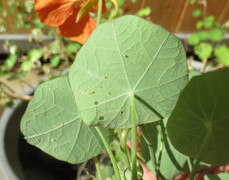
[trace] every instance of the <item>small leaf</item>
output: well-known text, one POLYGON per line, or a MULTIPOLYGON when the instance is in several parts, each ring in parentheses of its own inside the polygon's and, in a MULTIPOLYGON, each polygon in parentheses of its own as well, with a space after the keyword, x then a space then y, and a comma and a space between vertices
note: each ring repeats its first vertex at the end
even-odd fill
POLYGON ((223 31, 222 30, 218 28, 215 28, 211 30, 210 33, 210 39, 214 42, 218 42, 222 41, 223 37, 223 31))
POLYGON ((4 65, 6 68, 13 68, 18 58, 18 55, 14 54, 10 54, 8 58, 5 60, 4 65))
POLYGON ((65 46, 65 49, 67 53, 71 54, 72 53, 76 53, 82 46, 82 45, 76 42, 72 42, 74 43, 71 43, 65 46))
POLYGON ((196 25, 197 30, 198 29, 201 29, 204 25, 203 21, 198 21, 196 25))
POLYGON ((202 14, 202 11, 199 9, 195 9, 197 10, 194 10, 192 14, 193 16, 193 17, 197 18, 198 17, 202 14))
POLYGON ((57 67, 60 63, 61 60, 60 55, 56 55, 54 56, 50 59, 51 63, 52 68, 53 67, 57 67))
POLYGON ((28 60, 26 60, 22 62, 21 66, 22 70, 27 72, 31 70, 32 66, 32 62, 28 60))
MULTIPOLYGON (((30 102, 21 121, 21 130, 27 142, 37 147, 56 158, 74 164, 83 162, 99 154, 105 148, 95 128, 86 126, 81 119, 70 88, 67 75, 41 84, 36 90, 33 98, 30 102)), ((108 141, 112 139, 112 131, 102 129, 108 141)))
POLYGON ((199 44, 200 40, 198 35, 196 34, 192 34, 188 39, 188 43, 190 46, 194 46, 198 44, 199 44))
POLYGON ((8 78, 6 79, 10 81, 13 80, 24 77, 24 76, 28 73, 23 71, 15 74, 14 74, 8 78))
POLYGON ((204 27, 207 28, 211 28, 213 26, 215 18, 213 15, 211 15, 207 17, 204 19, 204 27))
POLYGON ((71 67, 69 77, 74 96, 81 115, 85 123, 91 126, 96 125, 112 128, 127 128, 131 127, 130 105, 130 94, 134 92, 136 99, 136 119, 137 125, 152 122, 168 116, 174 107, 179 94, 187 82, 187 63, 183 46, 179 39, 168 32, 161 27, 135 16, 123 16, 117 20, 99 25, 92 34, 85 45, 80 50, 77 54, 76 59, 71 67), (100 117, 103 117, 102 121, 100 117))
POLYGON ((204 58, 208 58, 211 57, 213 49, 212 45, 208 43, 200 43, 199 45, 194 47, 194 52, 202 61, 204 58))
POLYGON ((190 157, 195 158, 199 157, 202 162, 213 164, 223 164, 229 162, 229 141, 225 140, 229 138, 229 123, 228 119, 229 115, 228 111, 229 103, 229 98, 228 94, 229 90, 229 71, 219 70, 194 77, 189 82, 182 92, 176 105, 174 110, 168 120, 167 127, 168 135, 171 142, 176 149, 190 157), (203 152, 199 152, 201 148, 203 152))
POLYGON ((139 10, 136 14, 137 15, 141 17, 149 16, 151 13, 151 8, 150 7, 146 7, 144 8, 139 10))
POLYGON ((201 41, 205 41, 208 40, 209 36, 209 32, 207 31, 201 31, 197 33, 198 37, 201 41))
POLYGON ((31 60, 29 61, 34 62, 38 60, 42 57, 43 49, 33 49, 29 51, 28 56, 28 60, 31 60))
POLYGON ((228 67, 229 65, 229 47, 226 46, 226 45, 223 45, 216 47, 214 51, 214 55, 216 56, 216 59, 218 63, 223 64, 223 65, 228 67))

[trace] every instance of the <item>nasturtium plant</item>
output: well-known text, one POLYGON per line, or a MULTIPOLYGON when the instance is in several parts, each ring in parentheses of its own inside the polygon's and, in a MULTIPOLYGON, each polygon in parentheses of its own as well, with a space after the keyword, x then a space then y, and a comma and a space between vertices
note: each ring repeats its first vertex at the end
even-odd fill
POLYGON ((229 127, 228 114, 229 98, 228 94, 229 90, 229 71, 219 70, 217 71, 211 72, 198 76, 192 78, 182 92, 176 105, 174 110, 168 120, 167 127, 168 135, 172 144, 176 149, 190 157, 195 158, 202 162, 214 164, 221 164, 229 162, 229 141, 224 140, 229 138, 229 133, 228 129, 229 127))
MULTIPOLYGON (((41 84, 37 89, 31 102, 30 102, 21 122, 21 130, 27 141, 29 143, 40 148, 40 149, 58 159, 74 164, 83 162, 99 154, 103 150, 105 149, 104 145, 101 143, 100 138, 95 128, 89 127, 83 122, 79 113, 69 84, 68 77, 64 76, 41 84)), ((107 140, 112 140, 112 130, 102 129, 103 132, 107 138, 107 140)))
POLYGON ((185 54, 182 43, 176 37, 165 30, 161 27, 135 16, 123 16, 117 20, 99 25, 95 30, 76 56, 76 60, 71 67, 69 75, 70 83, 79 111, 83 120, 87 125, 94 126, 100 126, 112 128, 131 128, 131 97, 134 93, 135 98, 136 120, 136 125, 152 122, 168 117, 173 109, 180 92, 186 84, 187 80, 187 64, 185 54))

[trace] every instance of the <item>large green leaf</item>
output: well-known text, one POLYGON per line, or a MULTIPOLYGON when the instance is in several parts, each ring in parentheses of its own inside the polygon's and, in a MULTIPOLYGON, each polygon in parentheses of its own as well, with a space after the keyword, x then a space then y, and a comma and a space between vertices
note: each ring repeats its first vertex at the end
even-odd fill
MULTIPOLYGON (((173 177, 178 175, 184 172, 188 171, 187 160, 187 156, 186 156, 175 149, 171 144, 167 136, 166 137, 166 132, 164 132, 163 139, 164 144, 163 142, 162 144, 161 138, 162 138, 155 124, 156 123, 145 124, 145 128, 152 141, 154 144, 156 151, 156 157, 158 161, 160 158, 160 167, 159 169, 162 175, 167 179, 173 179, 173 177)), ((155 173, 155 168, 156 168, 153 162, 153 160, 150 154, 150 150, 143 137, 141 137, 141 151, 142 155, 145 160, 147 165, 151 171, 155 173)))
POLYGON ((163 117, 169 116, 177 100, 179 94, 187 82, 187 64, 182 43, 175 36, 158 26, 135 16, 124 16, 112 22, 101 24, 93 33, 77 55, 76 60, 72 66, 69 73, 70 82, 76 102, 84 122, 89 125, 99 125, 104 127, 115 128, 131 127, 130 104, 130 95, 134 92, 136 99, 135 105, 136 111, 136 121, 138 125, 159 120, 163 117))
POLYGON ((170 140, 174 147, 183 153, 191 157, 195 158, 199 157, 200 160, 204 162, 213 164, 228 163, 229 161, 229 141, 226 139, 229 139, 229 115, 228 111, 229 103, 229 71, 225 71, 221 70, 204 74, 199 76, 193 77, 180 96, 177 104, 168 121, 167 128, 170 140))
MULTIPOLYGON (((70 163, 79 163, 89 159, 99 154, 104 149, 105 149, 96 130, 85 125, 81 119, 74 100, 70 87, 67 75, 44 83, 38 87, 32 100, 29 104, 23 117, 21 123, 21 130, 27 142, 38 147, 47 153, 57 158, 58 159, 66 161, 70 163)), ((103 131, 108 139, 111 135, 107 130, 103 130, 103 131)))

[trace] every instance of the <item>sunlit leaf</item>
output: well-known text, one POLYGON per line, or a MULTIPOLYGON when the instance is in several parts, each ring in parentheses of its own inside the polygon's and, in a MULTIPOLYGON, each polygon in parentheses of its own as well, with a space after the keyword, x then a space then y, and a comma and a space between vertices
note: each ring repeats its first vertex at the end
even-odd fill
POLYGON ((69 79, 78 108, 85 123, 89 125, 99 125, 112 128, 119 127, 131 127, 130 104, 130 97, 133 92, 136 98, 136 120, 137 124, 149 123, 160 119, 169 116, 175 104, 179 94, 187 82, 187 63, 183 46, 179 39, 162 28, 156 25, 135 16, 124 16, 115 21, 102 24, 94 31, 86 43, 77 54, 76 59, 70 70, 69 79))
MULTIPOLYGON (((37 89, 32 100, 29 104, 23 117, 21 123, 21 130, 28 143, 38 147, 42 150, 58 159, 72 163, 80 163, 89 159, 99 154, 104 148, 104 147, 96 130, 85 125, 81 119, 76 106, 68 81, 68 77, 64 76, 41 84, 37 89)), ((103 130, 103 132, 107 138, 107 140, 111 139, 111 135, 109 130, 103 130)))

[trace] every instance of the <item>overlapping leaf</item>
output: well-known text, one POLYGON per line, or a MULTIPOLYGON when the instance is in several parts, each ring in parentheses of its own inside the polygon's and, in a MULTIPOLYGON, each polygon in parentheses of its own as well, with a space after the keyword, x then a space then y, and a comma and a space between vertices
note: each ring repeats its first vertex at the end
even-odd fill
POLYGON ((199 76, 193 77, 181 94, 175 108, 168 121, 167 128, 169 137, 171 142, 176 149, 190 157, 197 158, 204 162, 214 164, 229 163, 229 130, 229 115, 228 111, 229 103, 229 71, 225 71, 221 70, 204 74, 199 76))
POLYGON ((177 100, 179 94, 187 82, 187 65, 182 43, 176 37, 160 27, 135 16, 124 16, 113 22, 102 24, 96 29, 77 55, 76 60, 70 70, 69 78, 75 99, 81 115, 85 123, 89 125, 98 125, 111 128, 126 128, 131 126, 130 105, 130 95, 134 92, 136 99, 136 112, 137 124, 149 123, 160 119, 169 116, 177 100))
MULTIPOLYGON (((21 122, 21 130, 27 142, 38 147, 45 152, 57 158, 58 159, 66 161, 70 163, 79 163, 87 160, 99 154, 104 148, 99 136, 94 128, 89 127, 85 125, 80 116, 71 91, 67 76, 59 78, 43 83, 38 87, 32 100, 29 104, 21 122)), ((110 138, 111 133, 107 130, 103 130, 106 137, 110 138)))

